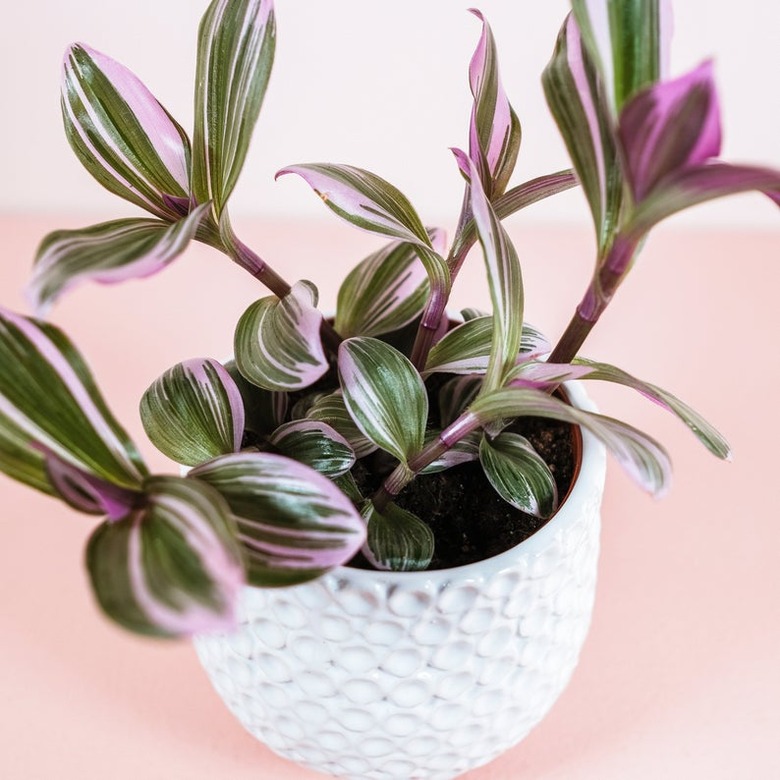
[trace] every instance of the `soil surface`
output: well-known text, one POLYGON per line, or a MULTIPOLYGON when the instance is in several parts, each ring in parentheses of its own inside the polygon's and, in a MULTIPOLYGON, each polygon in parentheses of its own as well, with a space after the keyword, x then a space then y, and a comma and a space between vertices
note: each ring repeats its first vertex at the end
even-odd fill
MULTIPOLYGON (((463 565, 488 558, 510 549, 531 535, 547 522, 516 509, 502 500, 485 477, 479 462, 471 462, 436 474, 417 477, 398 497, 395 503, 415 514, 429 524, 435 536, 435 553, 429 569, 440 569, 463 565)), ((575 432, 570 424, 540 418, 525 418, 517 421, 508 429, 526 437, 547 463, 555 477, 559 496, 566 497, 575 473, 577 447, 574 440, 575 432)), ((374 456, 369 456, 352 471, 364 493, 369 494, 377 488, 387 470, 374 456)), ((360 568, 372 568, 359 554, 349 565, 360 568)))

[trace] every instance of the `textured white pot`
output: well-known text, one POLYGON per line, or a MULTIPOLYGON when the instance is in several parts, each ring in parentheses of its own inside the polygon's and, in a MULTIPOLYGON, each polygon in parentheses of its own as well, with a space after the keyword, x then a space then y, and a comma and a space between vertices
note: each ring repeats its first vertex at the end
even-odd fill
MULTIPOLYGON (((387 573, 341 568, 314 582, 292 588, 274 590, 247 588, 243 594, 239 628, 234 634, 196 637, 197 653, 219 695, 244 726, 276 753, 314 770, 356 780, 444 780, 486 763, 521 740, 545 715, 565 687, 575 667, 590 623, 594 596, 605 457, 603 446, 583 431, 582 464, 570 494, 553 519, 522 544, 488 560, 447 570, 412 573, 387 573)), ((573 404, 586 409, 593 408, 580 386, 573 382, 566 387, 573 404)))

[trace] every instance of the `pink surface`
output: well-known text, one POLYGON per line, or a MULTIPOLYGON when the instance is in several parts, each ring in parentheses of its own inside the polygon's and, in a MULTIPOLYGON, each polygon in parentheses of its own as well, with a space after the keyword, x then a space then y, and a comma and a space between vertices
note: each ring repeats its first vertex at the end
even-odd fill
MULTIPOLYGON (((465 776, 470 780, 589 780, 679 778, 780 778, 780 502, 774 492, 778 413, 773 391, 780 380, 777 352, 780 233, 665 233, 654 235, 639 264, 584 350, 586 356, 613 362, 680 395, 717 424, 734 445, 735 462, 724 465, 708 455, 678 421, 627 391, 593 385, 593 395, 604 411, 652 432, 673 453, 677 479, 670 496, 660 503, 644 496, 612 464, 604 507, 603 548, 594 624, 572 683, 548 717, 526 741, 490 765, 465 776)), ((277 758, 242 730, 211 690, 190 646, 137 639, 104 622, 94 607, 82 566, 83 546, 94 522, 0 476, 0 778, 189 778, 301 780, 318 776, 277 758)), ((198 247, 153 280, 110 288, 85 287, 73 292, 51 315, 80 344, 112 407, 157 469, 174 470, 144 439, 136 409, 140 394, 157 375, 178 360, 198 356, 222 357, 230 352, 233 325, 248 303, 265 293, 249 276, 209 249, 198 247)), ((528 320, 554 338, 562 331, 590 272, 591 241, 585 233, 521 228, 522 218, 510 224, 524 268, 528 320), (558 287, 561 291, 548 307, 542 301, 558 287)), ((238 231, 289 279, 309 278, 319 284, 324 307, 333 304, 342 271, 376 245, 372 238, 336 224, 243 224, 238 231)), ((38 239, 48 230, 85 224, 82 219, 1 217, 0 304, 25 310, 20 292, 38 239)), ((456 287, 455 305, 488 305, 480 258, 473 256, 456 287)))

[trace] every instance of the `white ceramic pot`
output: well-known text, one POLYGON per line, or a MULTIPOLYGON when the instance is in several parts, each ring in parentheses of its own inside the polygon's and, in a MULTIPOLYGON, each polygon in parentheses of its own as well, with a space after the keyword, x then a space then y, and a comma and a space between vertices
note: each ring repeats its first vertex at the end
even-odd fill
MULTIPOLYGON (((388 573, 340 568, 314 582, 288 589, 245 589, 242 600, 239 629, 232 634, 196 637, 196 650, 216 690, 246 729, 278 754, 320 772, 357 780, 444 780, 486 763, 521 740, 545 715, 565 687, 575 667, 590 623, 594 596, 605 457, 602 445, 583 431, 581 468, 569 495, 555 516, 531 537, 514 548, 488 560, 447 570, 410 573, 388 573)), ((593 408, 579 385, 573 382, 566 387, 573 404, 586 409, 593 408)))

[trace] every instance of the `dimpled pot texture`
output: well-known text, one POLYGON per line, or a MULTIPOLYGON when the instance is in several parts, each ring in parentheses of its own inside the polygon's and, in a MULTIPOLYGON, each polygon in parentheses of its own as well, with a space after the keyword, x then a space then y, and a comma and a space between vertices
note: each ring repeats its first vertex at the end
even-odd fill
MULTIPOLYGON (((246 729, 278 754, 317 771, 355 780, 392 779, 445 780, 488 762, 523 739, 558 699, 574 669, 590 623, 594 597, 605 462, 604 447, 583 431, 581 468, 569 495, 556 515, 529 539, 496 557, 461 567, 426 572, 396 573, 340 568, 309 584, 278 590, 245 588, 238 629, 231 634, 196 637, 197 653, 216 690, 246 729)), ((580 386, 571 382, 566 389, 576 407, 593 409, 580 386)))

